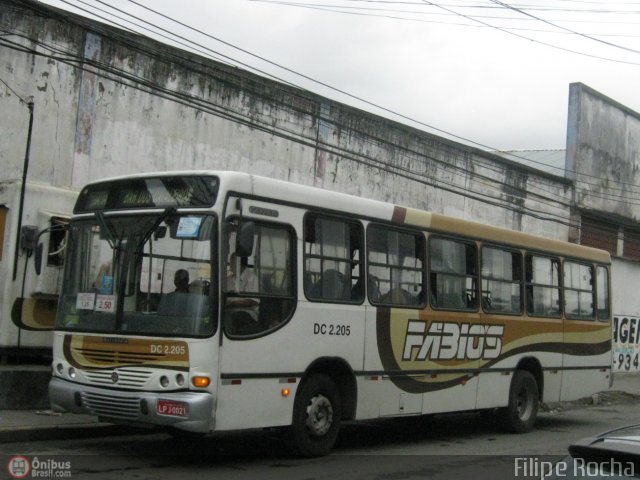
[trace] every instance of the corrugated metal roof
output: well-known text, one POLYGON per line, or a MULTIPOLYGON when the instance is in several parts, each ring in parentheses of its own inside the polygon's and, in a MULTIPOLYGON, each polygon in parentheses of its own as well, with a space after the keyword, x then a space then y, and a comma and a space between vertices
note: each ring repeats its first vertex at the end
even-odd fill
POLYGON ((500 151, 492 152, 512 161, 514 161, 545 172, 551 174, 563 177, 565 176, 565 162, 566 150, 562 149, 541 149, 537 150, 524 150, 500 151))

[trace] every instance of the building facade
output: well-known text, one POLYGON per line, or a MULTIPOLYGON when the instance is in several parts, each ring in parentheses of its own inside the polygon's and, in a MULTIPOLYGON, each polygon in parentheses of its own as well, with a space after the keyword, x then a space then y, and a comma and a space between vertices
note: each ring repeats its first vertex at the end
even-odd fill
MULTIPOLYGON (((567 161, 568 176, 554 175, 495 154, 449 140, 346 105, 143 37, 28 0, 0 0, 1 37, 0 88, 0 164, 4 165, 0 175, 0 349, 47 347, 50 334, 19 330, 10 319, 15 298, 30 298, 35 308, 55 308, 51 300, 58 291, 63 260, 55 254, 62 239, 54 234, 43 236, 49 255, 43 274, 37 277, 29 263, 29 251, 21 248, 19 224, 44 228, 68 219, 77 191, 88 181, 130 173, 186 169, 214 169, 243 171, 455 216, 561 240, 582 241, 581 217, 585 215, 607 217, 613 211, 622 225, 635 225, 637 216, 620 203, 604 200, 610 186, 634 181, 630 176, 617 177, 615 168, 602 165, 605 150, 630 168, 637 159, 637 147, 600 144, 597 155, 583 156, 593 123, 581 123, 587 114, 597 117, 605 110, 614 115, 617 110, 627 121, 615 125, 637 128, 638 116, 612 101, 598 109, 596 94, 584 86, 572 86, 567 161), (24 203, 20 195, 25 164, 30 99, 35 107, 24 203), (584 180, 604 171, 611 177, 597 188, 584 180)), ((633 259, 625 261, 625 279, 638 273, 633 259)), ((621 308, 620 313, 637 315, 638 307, 621 308)), ((614 277, 614 285, 630 284, 614 277)), ((623 141, 623 131, 614 132, 623 141)))

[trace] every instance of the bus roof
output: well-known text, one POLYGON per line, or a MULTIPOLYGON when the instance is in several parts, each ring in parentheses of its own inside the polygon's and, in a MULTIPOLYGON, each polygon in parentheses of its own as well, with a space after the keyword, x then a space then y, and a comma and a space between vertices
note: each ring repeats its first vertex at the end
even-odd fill
POLYGON ((431 231, 468 237, 484 241, 488 243, 497 243, 514 247, 553 253, 564 256, 579 258, 602 263, 611 264, 610 252, 603 250, 544 237, 503 228, 496 227, 476 222, 454 218, 434 213, 401 207, 397 207, 396 217, 404 216, 404 224, 420 226, 431 231), (403 215, 402 210, 407 211, 403 215))
POLYGON ((367 218, 393 222, 402 225, 419 227, 430 231, 476 239, 485 242, 535 250, 608 264, 612 261, 607 251, 547 238, 540 236, 456 218, 421 210, 399 206, 392 204, 310 186, 240 172, 207 170, 185 171, 157 172, 116 177, 90 183, 86 186, 115 181, 168 176, 215 176, 219 178, 221 192, 234 192, 253 195, 257 197, 276 199, 281 202, 315 207, 367 218))

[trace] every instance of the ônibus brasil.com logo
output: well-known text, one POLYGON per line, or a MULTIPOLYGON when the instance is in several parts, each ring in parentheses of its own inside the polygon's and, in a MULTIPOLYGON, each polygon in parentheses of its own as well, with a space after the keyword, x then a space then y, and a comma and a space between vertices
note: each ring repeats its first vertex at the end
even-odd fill
POLYGON ((28 478, 40 478, 44 479, 63 478, 71 478, 71 461, 61 461, 50 458, 44 459, 36 457, 29 459, 21 455, 17 455, 10 458, 7 467, 8 472, 11 478, 20 479, 28 478))

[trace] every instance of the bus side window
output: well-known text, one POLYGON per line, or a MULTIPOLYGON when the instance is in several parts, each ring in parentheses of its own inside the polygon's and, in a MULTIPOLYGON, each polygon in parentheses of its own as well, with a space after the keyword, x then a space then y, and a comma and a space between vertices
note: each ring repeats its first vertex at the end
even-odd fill
POLYGON ((386 305, 410 307, 422 307, 425 303, 425 276, 424 272, 425 238, 423 234, 375 225, 371 225, 368 230, 367 239, 367 247, 368 269, 367 279, 369 291, 369 301, 375 305, 386 305))
POLYGON ((239 257, 234 253, 235 239, 235 230, 233 225, 229 229, 230 233, 228 241, 227 276, 224 281, 225 301, 224 328, 227 334, 234 336, 252 336, 274 329, 284 323, 291 315, 295 306, 294 277, 294 236, 290 227, 283 225, 255 223, 254 251, 248 257, 239 257))
POLYGON ((595 287, 593 266, 574 262, 565 261, 563 266, 564 280, 564 284, 565 314, 567 318, 587 320, 594 320, 596 315, 595 300, 595 287))
POLYGON ((362 227, 359 222, 309 213, 305 219, 304 244, 305 252, 304 277, 304 290, 307 297, 313 301, 359 303, 364 299, 363 265, 362 261, 363 239, 362 227))
POLYGON ((429 243, 431 303, 432 307, 439 309, 454 310, 476 310, 478 306, 477 283, 477 248, 475 244, 466 242, 435 237, 431 237, 429 243))
POLYGON ((522 314, 522 255, 518 252, 495 247, 483 246, 482 251, 481 273, 482 283, 482 306, 484 311, 499 314, 522 314))
POLYGON ((561 315, 560 300, 560 282, 559 278, 560 262, 558 259, 535 255, 527 255, 525 262, 526 298, 526 309, 528 314, 532 316, 559 318, 561 315))

